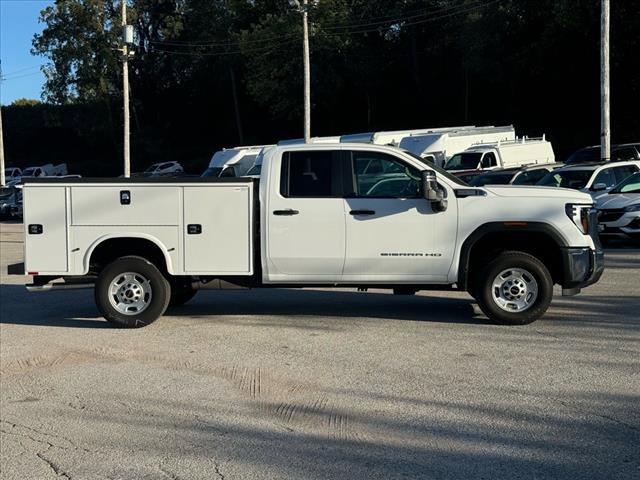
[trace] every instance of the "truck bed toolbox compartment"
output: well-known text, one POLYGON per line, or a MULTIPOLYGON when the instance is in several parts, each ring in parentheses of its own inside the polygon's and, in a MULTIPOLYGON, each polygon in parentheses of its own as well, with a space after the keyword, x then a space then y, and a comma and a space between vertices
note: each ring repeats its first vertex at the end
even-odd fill
POLYGON ((148 185, 138 186, 122 184, 110 186, 71 186, 71 224, 84 226, 129 225, 178 225, 180 220, 180 187, 171 185, 148 185))

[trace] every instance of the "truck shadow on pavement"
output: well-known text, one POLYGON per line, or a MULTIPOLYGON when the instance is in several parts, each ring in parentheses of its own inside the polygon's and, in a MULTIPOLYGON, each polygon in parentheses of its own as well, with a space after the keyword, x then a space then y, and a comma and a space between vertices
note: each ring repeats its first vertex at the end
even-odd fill
MULTIPOLYGON (((209 318, 219 323, 224 316, 254 316, 257 323, 276 326, 278 322, 264 317, 273 316, 282 317, 282 323, 292 327, 307 328, 318 328, 318 321, 311 325, 299 317, 314 317, 325 325, 325 319, 339 317, 355 319, 365 318, 454 323, 486 324, 491 322, 485 318, 475 315, 471 299, 449 298, 433 298, 422 296, 396 296, 385 293, 361 293, 348 291, 276 289, 243 291, 202 291, 187 305, 169 309, 164 317, 189 317, 201 320, 209 318)), ((81 328, 103 328, 111 326, 100 317, 93 319, 98 315, 91 291, 50 292, 45 295, 29 294, 22 285, 6 285, 0 285, 0 302, 1 308, 0 323, 81 328)))
MULTIPOLYGON (((472 299, 464 294, 453 296, 437 296, 440 292, 430 295, 398 296, 378 291, 362 293, 353 291, 332 290, 263 289, 259 290, 201 291, 189 304, 168 309, 163 318, 154 325, 160 326, 179 317, 183 320, 207 323, 220 323, 322 330, 337 329, 346 320, 359 323, 378 320, 391 320, 474 325, 496 325, 482 315, 472 299)), ((90 290, 29 294, 21 284, 2 284, 0 288, 0 323, 8 324, 78 328, 109 328, 113 326, 99 316, 90 290)), ((552 322, 556 325, 588 326, 611 330, 627 331, 640 329, 640 319, 632 314, 638 297, 626 296, 611 297, 582 295, 577 297, 556 297, 542 322, 552 322)))

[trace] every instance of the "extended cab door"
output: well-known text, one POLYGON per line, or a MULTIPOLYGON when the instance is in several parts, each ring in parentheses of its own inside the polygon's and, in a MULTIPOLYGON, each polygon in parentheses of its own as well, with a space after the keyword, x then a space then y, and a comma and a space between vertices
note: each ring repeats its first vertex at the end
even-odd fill
POLYGON ((345 217, 341 186, 338 152, 324 149, 300 151, 283 152, 282 159, 275 158, 270 165, 267 211, 263 213, 267 225, 266 240, 267 282, 293 282, 297 281, 328 283, 340 280, 345 256, 345 217))
POLYGON ((350 190, 345 197, 346 239, 346 252, 343 276, 343 282, 361 281, 377 283, 392 282, 403 283, 446 282, 455 249, 457 229, 457 214, 456 199, 452 190, 447 188, 448 209, 442 213, 434 211, 430 203, 423 198, 421 191, 421 172, 400 158, 389 154, 364 150, 360 151, 344 151, 347 171, 345 175, 351 179, 350 190), (373 164, 377 165, 375 172, 371 169, 373 164))

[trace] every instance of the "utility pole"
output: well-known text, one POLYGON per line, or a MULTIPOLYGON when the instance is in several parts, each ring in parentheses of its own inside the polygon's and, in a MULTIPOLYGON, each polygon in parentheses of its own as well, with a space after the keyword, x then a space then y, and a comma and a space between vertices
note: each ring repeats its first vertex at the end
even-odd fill
POLYGON ((605 161, 610 160, 611 143, 610 134, 610 69, 609 46, 610 20, 610 0, 601 0, 601 159, 605 161))
POLYGON ((3 187, 6 185, 5 170, 4 145, 3 140, 3 131, 2 120, 1 103, 0 105, 0 186, 3 187))
POLYGON ((127 21, 126 0, 121 0, 122 20, 122 43, 123 79, 124 118, 124 177, 129 179, 130 175, 130 113, 129 88, 128 67, 129 51, 128 46, 132 38, 132 31, 131 27, 127 25, 127 21))
POLYGON ((304 137, 305 143, 309 143, 311 135, 311 127, 310 84, 310 62, 309 41, 308 18, 308 0, 303 0, 302 5, 303 31, 303 46, 304 68, 304 137))
MULTIPOLYGON (((2 187, 6 186, 5 169, 4 146, 3 139, 2 112, 1 103, 0 104, 0 186, 2 187)), ((2 81, 1 64, 0 65, 0 82, 2 81)))

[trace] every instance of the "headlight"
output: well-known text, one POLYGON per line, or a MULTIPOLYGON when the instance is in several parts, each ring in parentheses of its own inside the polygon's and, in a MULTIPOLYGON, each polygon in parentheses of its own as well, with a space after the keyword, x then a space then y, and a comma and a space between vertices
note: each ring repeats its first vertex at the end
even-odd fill
POLYGON ((634 204, 624 208, 624 211, 627 212, 633 212, 640 211, 640 204, 634 204))
POLYGON ((577 204, 566 204, 565 210, 567 215, 573 222, 580 231, 584 234, 588 234, 589 230, 589 212, 593 205, 577 204))

